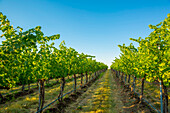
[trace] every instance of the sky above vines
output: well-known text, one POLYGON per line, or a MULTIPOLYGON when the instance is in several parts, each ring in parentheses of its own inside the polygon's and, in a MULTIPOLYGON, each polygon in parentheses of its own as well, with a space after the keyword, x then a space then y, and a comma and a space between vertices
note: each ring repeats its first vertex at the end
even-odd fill
MULTIPOLYGON (((56 34, 60 34, 61 35, 60 39, 55 41, 55 46, 58 46, 62 40, 65 40, 67 47, 71 47, 75 49, 80 53, 83 52, 87 54, 94 55, 96 56, 96 60, 104 63, 110 66, 115 57, 119 57, 120 51, 117 45, 125 43, 127 45, 134 43, 128 39, 131 38, 136 38, 140 37, 144 38, 148 36, 152 30, 149 29, 148 25, 151 24, 155 25, 164 20, 168 13, 170 13, 170 0, 0 0, 0 12, 7 16, 11 23, 15 27, 19 26, 27 30, 33 28, 37 26, 41 26, 44 34, 48 36, 56 34)), ((134 46, 138 46, 135 42, 134 46)), ((0 44, 3 39, 0 39, 0 44)))

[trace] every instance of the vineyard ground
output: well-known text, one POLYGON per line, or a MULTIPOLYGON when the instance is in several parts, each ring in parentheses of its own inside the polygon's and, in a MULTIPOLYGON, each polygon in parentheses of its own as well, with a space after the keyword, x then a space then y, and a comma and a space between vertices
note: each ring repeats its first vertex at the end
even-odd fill
MULTIPOLYGON (((65 112, 66 107, 67 107, 75 102, 77 102, 75 101, 79 98, 77 97, 81 97, 83 93, 84 94, 90 87, 91 89, 91 87, 95 82, 97 80, 101 78, 105 72, 102 72, 98 77, 94 78, 89 81, 87 82, 89 83, 84 84, 83 87, 77 89, 76 93, 73 93, 66 96, 68 97, 64 97, 63 102, 57 103, 52 106, 51 107, 51 108, 44 110, 44 113, 65 113, 66 111, 65 112)), ((69 112, 71 112, 70 110, 69 112)))
MULTIPOLYGON (((112 70, 108 70, 104 73, 103 77, 101 74, 100 78, 93 83, 90 83, 85 89, 79 90, 78 91, 75 95, 71 95, 72 96, 68 102, 69 104, 65 105, 64 111, 61 112, 72 113, 79 113, 79 112, 83 113, 87 112, 96 113, 96 112, 103 113, 154 113, 153 109, 152 111, 148 106, 143 106, 136 102, 139 100, 133 97, 131 98, 130 92, 127 88, 122 85, 118 79, 111 71, 112 70), (75 101, 69 101, 73 99, 75 101)), ((33 93, 33 94, 21 97, 13 101, 7 102, 6 104, 0 105, 0 113, 28 113, 32 113, 36 112, 38 104, 38 92, 33 93)), ((60 88, 59 84, 58 84, 48 88, 45 88, 46 93, 45 100, 45 105, 46 105, 54 100, 57 96, 60 89, 60 88)), ((65 89, 64 92, 65 93, 69 91, 73 88, 73 81, 66 83, 65 89)), ((59 102, 56 102, 55 105, 50 106, 48 109, 54 108, 56 104, 57 106, 59 102)), ((80 78, 79 78, 77 83, 80 84, 80 78)), ((65 98, 68 98, 70 95, 66 95, 65 98)), ((83 81, 85 81, 85 77, 83 77, 83 81)))
POLYGON ((88 90, 79 97, 78 98, 75 102, 66 107, 65 112, 68 113, 88 113, 86 112, 95 113, 153 113, 151 112, 155 113, 149 107, 145 106, 141 106, 140 104, 134 103, 137 99, 135 98, 130 98, 130 92, 126 91, 124 90, 126 90, 119 82, 111 72, 111 70, 107 70, 105 74, 103 75, 101 79, 97 80, 92 86, 88 88, 88 90))
MULTIPOLYGON (((19 97, 16 100, 15 98, 10 101, 6 102, 5 104, 1 104, 0 107, 0 113, 35 113, 37 110, 39 98, 38 90, 33 93, 32 94, 19 97)), ((44 107, 45 106, 51 102, 56 99, 59 93, 60 88, 60 84, 56 84, 51 87, 45 88, 45 103, 44 107)), ((65 88, 64 93, 66 93, 73 89, 73 87, 74 81, 70 81, 65 84, 65 88)), ((80 85, 80 79, 82 78, 78 78, 77 81, 77 85, 80 85)), ((85 76, 84 78, 83 76, 84 80, 82 81, 85 81, 85 76)))
MULTIPOLYGON (((30 91, 28 90, 28 86, 25 86, 25 90, 23 91, 21 91, 21 87, 22 87, 21 85, 10 89, 9 90, 5 89, 1 89, 0 92, 0 93, 4 94, 2 93, 6 93, 3 98, 4 98, 2 103, 1 101, 0 104, 3 104, 8 101, 15 100, 16 98, 32 94, 33 93, 38 91, 37 84, 38 83, 32 83, 29 85, 33 87, 30 87, 30 91)), ((50 79, 48 83, 46 81, 45 83, 45 87, 51 87, 60 83, 60 79, 50 79)), ((70 75, 68 79, 68 75, 66 78, 66 82, 69 82, 73 80, 72 76, 71 78, 72 75, 70 75)), ((77 78, 80 78, 80 75, 79 77, 77 73, 77 78)))

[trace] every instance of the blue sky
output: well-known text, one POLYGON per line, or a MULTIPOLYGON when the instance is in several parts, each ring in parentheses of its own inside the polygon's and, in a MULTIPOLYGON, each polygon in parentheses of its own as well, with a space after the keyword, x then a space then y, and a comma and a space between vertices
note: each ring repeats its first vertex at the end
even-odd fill
MULTIPOLYGON (((42 26, 42 30, 46 36, 57 34, 61 35, 60 39, 55 41, 57 47, 62 40, 65 40, 67 47, 71 47, 75 48, 79 53, 83 52, 87 54, 94 55, 96 56, 97 61, 103 62, 110 66, 115 57, 119 56, 120 51, 117 45, 125 43, 128 46, 132 41, 129 40, 129 38, 133 38, 144 37, 148 36, 151 31, 148 26, 150 24, 156 25, 167 17, 167 14, 170 13, 170 0, 0 0, 0 12, 7 16, 11 23, 15 27, 19 26, 27 30, 34 27, 38 26, 42 26)), ((136 47, 137 45, 135 42, 134 44, 136 47)), ((3 39, 0 39, 0 43, 3 39)))

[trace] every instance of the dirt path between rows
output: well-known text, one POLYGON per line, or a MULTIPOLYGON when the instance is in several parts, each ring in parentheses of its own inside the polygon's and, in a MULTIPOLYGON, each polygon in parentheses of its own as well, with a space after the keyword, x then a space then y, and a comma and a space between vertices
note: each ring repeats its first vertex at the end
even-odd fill
POLYGON ((89 87, 87 91, 80 96, 78 98, 75 102, 66 107, 64 111, 67 113, 155 113, 155 112, 145 105, 140 105, 135 97, 131 97, 131 92, 122 85, 121 86, 120 82, 111 71, 112 70, 107 70, 103 76, 94 83, 93 84, 91 87, 89 87))
POLYGON ((99 79, 90 87, 89 87, 87 91, 83 94, 72 104, 68 106, 65 110, 66 113, 84 113, 88 112, 95 113, 123 113, 123 108, 122 110, 123 104, 120 99, 121 97, 119 96, 120 92, 120 91, 112 77, 110 70, 107 70, 105 74, 99 79))

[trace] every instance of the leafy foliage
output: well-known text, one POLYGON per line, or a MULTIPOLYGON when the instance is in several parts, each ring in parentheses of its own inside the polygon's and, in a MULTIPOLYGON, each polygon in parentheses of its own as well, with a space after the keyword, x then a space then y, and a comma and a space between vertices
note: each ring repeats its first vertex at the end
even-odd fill
POLYGON ((143 78, 145 74, 146 77, 145 77, 147 81, 152 82, 156 80, 163 80, 163 82, 165 86, 169 86, 170 84, 170 36, 170 14, 168 14, 168 17, 162 22, 161 22, 157 25, 149 25, 150 28, 153 29, 153 33, 152 31, 149 36, 144 39, 140 39, 142 38, 140 37, 137 39, 130 38, 130 40, 134 41, 138 43, 139 43, 139 47, 135 48, 132 43, 128 46, 124 46, 126 45, 124 43, 123 46, 119 45, 121 52, 120 59, 116 58, 112 64, 111 67, 113 69, 124 72, 124 73, 133 75, 137 77, 143 78))
POLYGON ((49 41, 55 40, 60 38, 60 35, 58 34, 50 36, 44 36, 44 34, 41 30, 40 26, 30 29, 26 31, 23 31, 23 28, 19 27, 15 28, 11 25, 10 26, 10 22, 0 11, 0 29, 2 32, 2 36, 1 34, 0 38, 4 37, 7 40, 3 41, 2 40, 2 45, 0 45, 0 80, 1 78, 0 85, 2 87, 10 87, 10 88, 15 86, 18 84, 28 84, 34 82, 36 82, 41 79, 47 79, 65 77, 68 75, 80 73, 90 72, 94 72, 100 69, 108 68, 105 64, 98 62, 97 62, 91 58, 94 56, 86 55, 83 53, 79 54, 75 49, 71 48, 66 48, 64 40, 60 45, 58 50, 55 46, 54 48, 54 43, 49 44, 49 41), (37 45, 39 45, 39 49, 38 47, 37 45))

